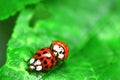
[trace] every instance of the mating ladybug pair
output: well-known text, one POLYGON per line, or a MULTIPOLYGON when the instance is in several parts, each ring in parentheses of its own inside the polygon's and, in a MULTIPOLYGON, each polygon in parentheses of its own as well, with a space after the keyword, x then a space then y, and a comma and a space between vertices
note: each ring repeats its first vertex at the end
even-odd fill
POLYGON ((43 48, 39 50, 34 54, 33 58, 30 59, 29 64, 29 70, 32 71, 34 70, 39 71, 43 70, 46 71, 50 70, 53 66, 55 66, 58 60, 63 60, 67 58, 68 54, 68 48, 67 44, 63 43, 65 42, 57 41, 53 41, 53 42, 50 46, 49 48, 43 48))

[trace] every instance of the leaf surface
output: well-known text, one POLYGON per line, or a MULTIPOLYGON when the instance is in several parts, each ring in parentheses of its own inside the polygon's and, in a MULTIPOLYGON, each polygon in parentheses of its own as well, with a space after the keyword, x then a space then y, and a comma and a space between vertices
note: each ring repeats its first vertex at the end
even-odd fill
POLYGON ((46 19, 42 19, 37 21, 34 26, 35 27, 30 27, 29 24, 34 14, 34 10, 32 9, 26 9, 22 11, 16 23, 13 34, 10 40, 9 40, 7 52, 7 61, 5 65, 0 69, 0 76, 1 80, 10 80, 8 79, 17 80, 39 80, 37 79, 46 80, 110 80, 119 80, 119 64, 120 64, 118 60, 119 58, 120 48, 119 43, 120 45, 120 40, 119 23, 120 19, 118 18, 119 14, 114 13, 110 13, 111 9, 111 7, 115 5, 114 1, 110 1, 108 2, 107 0, 103 1, 85 1, 75 0, 77 1, 69 0, 60 0, 62 1, 57 0, 53 2, 50 2, 47 0, 42 4, 44 4, 47 11, 51 13, 51 16, 46 19), (68 59, 64 62, 60 62, 51 70, 47 73, 45 72, 41 72, 39 73, 39 77, 36 77, 34 72, 30 74, 24 69, 28 68, 27 63, 24 62, 23 59, 27 60, 31 58, 32 56, 30 52, 31 49, 33 53, 37 51, 38 49, 49 46, 53 40, 60 40, 65 42, 68 44, 70 51, 68 59))

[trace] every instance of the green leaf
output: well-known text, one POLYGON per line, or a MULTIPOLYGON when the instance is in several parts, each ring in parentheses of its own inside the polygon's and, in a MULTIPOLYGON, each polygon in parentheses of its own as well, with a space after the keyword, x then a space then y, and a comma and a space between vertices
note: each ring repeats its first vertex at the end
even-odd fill
POLYGON ((119 63, 120 54, 119 56, 120 50, 120 34, 119 29, 120 29, 119 25, 120 18, 119 20, 119 15, 116 10, 116 12, 112 12, 111 6, 112 8, 115 4, 114 1, 106 1, 108 0, 100 1, 86 1, 74 0, 76 1, 70 0, 60 0, 62 1, 56 0, 53 2, 46 0, 44 3, 46 10, 48 10, 51 14, 51 16, 46 19, 43 19, 36 21, 35 25, 32 27, 29 26, 31 20, 35 12, 33 9, 26 9, 21 12, 15 26, 14 31, 10 40, 9 41, 7 51, 7 61, 5 65, 0 69, 0 79, 3 80, 34 80, 38 79, 45 80, 110 80, 119 80, 119 73, 120 75, 119 67, 120 61, 119 63), (49 46, 53 40, 60 40, 65 42, 68 44, 70 51, 69 56, 65 62, 59 62, 53 69, 46 73, 47 72, 40 72, 38 77, 37 78, 34 72, 30 74, 29 73, 29 72, 24 69, 27 69, 29 65, 22 60, 28 60, 33 56, 30 52, 32 49, 32 52, 36 52, 38 49, 49 46))
POLYGON ((34 4, 40 1, 38 0, 13 0, 7 1, 9 0, 0 0, 0 20, 3 20, 13 15, 17 12, 24 8, 26 5, 34 4))

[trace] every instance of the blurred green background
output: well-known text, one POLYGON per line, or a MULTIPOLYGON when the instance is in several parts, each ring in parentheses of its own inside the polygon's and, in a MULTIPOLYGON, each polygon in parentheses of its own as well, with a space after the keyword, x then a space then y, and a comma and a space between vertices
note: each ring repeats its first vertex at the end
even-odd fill
POLYGON ((119 76, 120 72, 120 15, 120 5, 119 7, 120 1, 118 0, 33 0, 10 0, 10 3, 6 0, 1 0, 0 3, 0 80, 120 80, 119 76), (70 52, 67 60, 63 63, 59 62, 53 69, 48 72, 39 72, 39 76, 37 78, 34 72, 30 74, 25 70, 28 68, 28 64, 23 61, 23 59, 28 60, 34 55, 31 55, 30 50, 35 52, 39 49, 50 45, 53 40, 59 40, 63 41, 68 44, 70 52))
POLYGON ((13 16, 8 19, 1 21, 0 22, 0 67, 5 63, 6 59, 6 52, 8 40, 9 40, 13 30, 14 24, 15 26, 15 22, 17 15, 17 14, 13 16), (9 26, 9 27, 8 28, 8 26, 9 26))

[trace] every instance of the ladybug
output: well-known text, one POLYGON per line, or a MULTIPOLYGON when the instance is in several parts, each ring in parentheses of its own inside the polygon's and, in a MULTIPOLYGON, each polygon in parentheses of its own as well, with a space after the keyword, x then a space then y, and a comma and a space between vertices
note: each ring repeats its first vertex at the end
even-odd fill
POLYGON ((50 46, 51 51, 52 50, 54 56, 59 60, 65 60, 68 56, 69 51, 68 48, 67 44, 61 41, 53 41, 53 42, 50 46))
POLYGON ((37 71, 41 71, 42 70, 47 71, 51 69, 52 67, 56 65, 57 61, 56 57, 53 56, 52 51, 48 48, 43 48, 39 50, 34 54, 34 57, 30 59, 29 64, 30 64, 29 69, 31 71, 36 70, 37 71))

